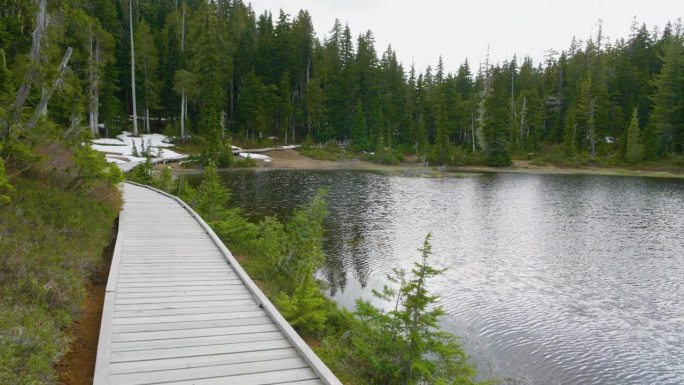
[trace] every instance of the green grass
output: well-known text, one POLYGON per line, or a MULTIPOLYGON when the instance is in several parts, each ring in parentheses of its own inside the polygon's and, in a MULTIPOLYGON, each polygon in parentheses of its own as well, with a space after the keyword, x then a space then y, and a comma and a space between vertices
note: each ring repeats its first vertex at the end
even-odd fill
POLYGON ((334 161, 348 159, 352 159, 357 158, 357 154, 348 151, 336 145, 329 144, 322 147, 316 146, 308 146, 299 148, 298 151, 301 154, 310 158, 318 160, 325 160, 334 161))
POLYGON ((111 230, 121 204, 120 193, 112 184, 118 176, 111 180, 105 174, 114 175, 100 155, 94 162, 82 163, 94 155, 86 150, 70 150, 54 143, 31 151, 44 156, 21 173, 18 167, 7 165, 13 190, 10 194, 11 202, 0 206, 0 313, 0 384, 40 384, 56 382, 55 364, 68 349, 70 340, 67 329, 79 316, 86 294, 86 283, 101 261, 102 251, 109 243, 111 230))

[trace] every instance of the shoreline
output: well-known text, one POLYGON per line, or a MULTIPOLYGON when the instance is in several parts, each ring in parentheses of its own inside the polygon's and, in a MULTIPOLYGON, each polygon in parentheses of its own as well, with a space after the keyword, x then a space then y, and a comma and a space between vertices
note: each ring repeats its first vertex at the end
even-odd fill
MULTIPOLYGON (((241 169, 226 169, 230 170, 252 170, 256 171, 275 170, 350 170, 393 173, 405 173, 429 177, 442 177, 465 176, 480 173, 506 173, 560 175, 585 175, 608 176, 684 179, 684 168, 673 173, 672 168, 654 169, 635 169, 615 167, 599 167, 593 166, 584 168, 576 167, 565 167, 550 165, 537 165, 525 160, 515 160, 512 166, 499 168, 486 166, 451 166, 441 169, 434 167, 427 167, 410 159, 395 165, 380 164, 360 159, 328 160, 319 160, 307 157, 294 150, 271 151, 269 155, 273 161, 269 163, 258 161, 258 167, 241 169)), ((186 169, 176 164, 172 166, 174 172, 181 173, 195 173, 201 171, 195 168, 186 169)))

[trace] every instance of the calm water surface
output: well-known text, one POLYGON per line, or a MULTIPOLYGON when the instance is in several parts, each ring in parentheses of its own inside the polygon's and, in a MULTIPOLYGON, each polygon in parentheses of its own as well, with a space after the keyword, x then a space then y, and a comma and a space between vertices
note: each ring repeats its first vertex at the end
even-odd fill
POLYGON ((431 284, 447 313, 444 325, 459 336, 483 378, 495 377, 512 384, 684 384, 684 181, 619 177, 492 174, 440 179, 409 177, 346 171, 286 171, 231 172, 222 175, 233 191, 233 201, 255 220, 269 214, 287 218, 293 208, 309 200, 320 186, 329 188, 329 215, 326 224, 327 265, 322 273, 331 284, 330 295, 342 305, 352 308, 355 298, 371 298, 370 289, 382 287, 387 273, 394 267, 409 267, 419 256, 417 250, 428 231, 433 232, 434 265, 449 269, 431 284))

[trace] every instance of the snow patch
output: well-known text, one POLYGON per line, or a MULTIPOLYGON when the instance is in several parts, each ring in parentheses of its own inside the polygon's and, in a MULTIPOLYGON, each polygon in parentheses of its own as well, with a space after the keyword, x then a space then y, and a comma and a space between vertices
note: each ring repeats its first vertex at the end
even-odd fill
POLYGON ((238 156, 245 158, 249 158, 257 160, 261 160, 265 162, 270 163, 272 160, 272 158, 268 156, 262 154, 258 154, 243 152, 239 153, 238 156))
POLYGON ((134 137, 128 132, 124 132, 115 139, 107 138, 93 140, 91 147, 96 151, 104 153, 107 161, 116 164, 124 171, 128 171, 139 164, 145 162, 146 158, 133 155, 142 153, 143 148, 149 153, 152 163, 161 163, 171 161, 179 161, 187 158, 188 156, 168 149, 173 146, 168 137, 160 134, 145 134, 138 137, 134 137))

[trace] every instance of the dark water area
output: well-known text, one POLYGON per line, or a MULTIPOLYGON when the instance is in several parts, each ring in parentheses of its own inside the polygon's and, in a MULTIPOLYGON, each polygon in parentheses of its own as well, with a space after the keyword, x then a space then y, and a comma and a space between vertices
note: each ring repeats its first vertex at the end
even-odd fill
POLYGON ((342 306, 353 308, 355 298, 371 298, 371 288, 381 288, 393 267, 409 268, 419 255, 417 249, 428 232, 433 232, 433 264, 447 271, 432 282, 431 290, 438 294, 447 314, 443 324, 460 337, 483 379, 492 377, 514 384, 684 384, 684 181, 677 180, 596 176, 483 174, 454 178, 422 178, 349 171, 308 171, 272 170, 223 173, 222 177, 233 191, 233 203, 243 209, 246 216, 256 220, 271 214, 286 219, 295 208, 312 198, 319 187, 329 188, 325 246, 328 261, 321 274, 330 284, 330 295, 342 306))

